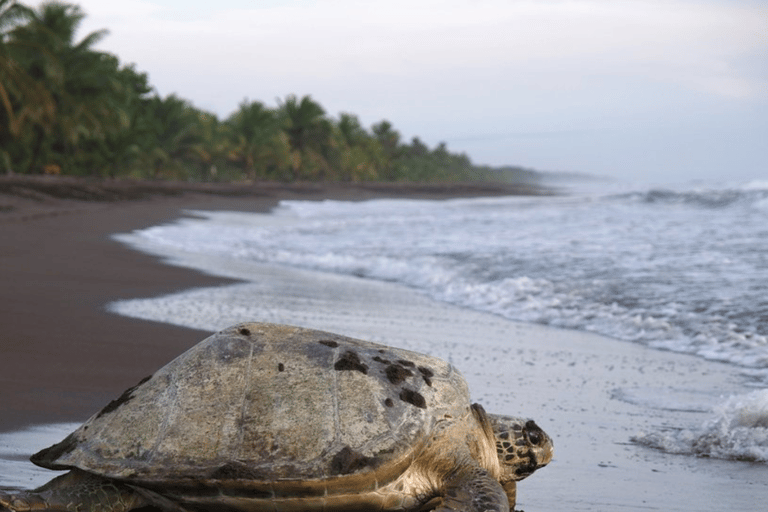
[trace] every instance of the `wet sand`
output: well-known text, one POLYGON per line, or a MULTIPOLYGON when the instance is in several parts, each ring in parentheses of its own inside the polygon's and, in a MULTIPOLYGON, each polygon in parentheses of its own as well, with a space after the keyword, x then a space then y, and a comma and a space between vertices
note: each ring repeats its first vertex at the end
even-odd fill
MULTIPOLYGON (((144 255, 110 239, 111 235, 175 219, 186 209, 267 211, 278 197, 224 198, 188 193, 180 197, 104 205, 86 205, 86 211, 0 223, 2 245, 0 260, 4 290, 2 357, 0 364, 0 432, 35 424, 82 421, 126 388, 217 328, 246 319, 290 323, 334 331, 436 355, 453 362, 466 376, 475 399, 492 412, 531 416, 555 439, 556 457, 552 464, 520 484, 518 507, 529 511, 581 510, 758 511, 768 500, 768 465, 667 455, 628 442, 632 435, 666 425, 671 426, 706 420, 708 405, 743 387, 733 367, 676 354, 660 352, 594 335, 524 324, 439 303, 398 285, 259 264, 227 268, 179 254, 144 255), (121 312, 144 318, 132 319, 105 312, 106 303, 120 299, 121 312), (169 317, 198 330, 152 321, 169 317), (190 315, 189 297, 197 299, 197 309, 190 315), (263 299, 255 307, 250 299, 256 291, 263 299), (174 259, 174 266, 160 264, 158 257, 174 259)), ((27 435, 15 457, 22 472, 29 471, 29 486, 47 477, 20 461, 34 449, 27 435)), ((32 438, 42 444, 68 432, 66 425, 35 433, 32 438)))

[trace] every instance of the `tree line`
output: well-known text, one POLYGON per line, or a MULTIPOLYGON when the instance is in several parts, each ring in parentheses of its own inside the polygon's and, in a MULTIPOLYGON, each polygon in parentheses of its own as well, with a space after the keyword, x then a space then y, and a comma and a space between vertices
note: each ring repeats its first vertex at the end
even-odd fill
POLYGON ((530 171, 511 167, 504 172, 473 164, 465 154, 451 153, 443 142, 431 149, 416 136, 407 143, 386 119, 366 129, 355 114, 342 113, 333 119, 312 97, 288 95, 273 108, 258 101, 243 101, 234 113, 222 120, 173 94, 161 98, 151 87, 146 73, 139 72, 133 64, 122 65, 116 56, 93 48, 108 34, 106 30, 95 31, 76 41, 77 30, 85 15, 78 5, 54 1, 46 2, 33 9, 15 0, 0 0, 0 173, 51 174, 206 181, 257 180, 416 181, 517 180, 534 176, 530 171))

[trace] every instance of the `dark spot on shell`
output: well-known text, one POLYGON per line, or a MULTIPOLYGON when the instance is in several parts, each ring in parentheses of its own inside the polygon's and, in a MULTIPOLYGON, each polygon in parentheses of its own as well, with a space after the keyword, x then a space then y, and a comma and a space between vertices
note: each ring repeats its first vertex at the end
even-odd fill
POLYGON ((403 401, 409 403, 417 407, 421 408, 426 409, 426 402, 423 396, 417 392, 409 389, 403 389, 398 397, 403 401))
POLYGON ((372 358, 374 361, 384 364, 389 364, 392 362, 390 361, 382 358, 378 356, 376 356, 372 358))
POLYGON ((511 443, 507 441, 506 441, 502 443, 502 446, 506 449, 508 449, 511 445, 511 443))
POLYGON ((319 343, 326 346, 333 348, 335 348, 339 346, 338 342, 331 340, 320 340, 319 343))
POLYGON ((518 424, 514 424, 513 426, 512 424, 512 430, 514 430, 516 432, 521 432, 522 430, 522 426, 518 424))
POLYGON ((499 434, 499 436, 500 438, 505 440, 509 438, 509 432, 507 431, 505 431, 499 434))
POLYGON ((427 385, 431 387, 432 386, 432 382, 431 378, 434 376, 434 372, 430 369, 423 366, 418 366, 418 370, 421 374, 423 379, 427 385))
POLYGON ((245 328, 241 328, 239 331, 240 334, 244 336, 250 336, 251 332, 249 329, 245 328))
POLYGON ((510 461, 516 458, 515 454, 510 454, 505 456, 505 461, 510 461))
POLYGON ((330 468, 331 474, 340 475, 350 474, 369 467, 375 467, 377 464, 377 459, 371 457, 367 457, 360 453, 355 451, 347 445, 332 458, 330 468))
POLYGON ((415 365, 412 361, 404 360, 401 359, 397 362, 404 366, 409 367, 414 367, 415 365))
POLYGON ((285 367, 283 363, 279 363, 278 366, 278 370, 279 372, 283 372, 285 369, 285 367))
POLYGON ((97 418, 112 412, 125 403, 129 402, 133 397, 133 393, 143 384, 149 380, 152 376, 148 376, 143 379, 136 385, 124 391, 121 396, 116 399, 111 401, 97 414, 97 418))
POLYGON ((334 369, 338 371, 349 371, 353 370, 358 371, 364 374, 367 374, 368 366, 361 362, 358 354, 352 351, 347 351, 338 359, 334 365, 334 369))
POLYGON ((384 404, 388 407, 393 407, 394 403, 391 398, 386 398, 384 402, 384 404))
POLYGON ((391 383, 396 385, 401 383, 408 377, 412 376, 413 374, 411 371, 399 365, 392 364, 386 367, 385 372, 388 379, 391 383))

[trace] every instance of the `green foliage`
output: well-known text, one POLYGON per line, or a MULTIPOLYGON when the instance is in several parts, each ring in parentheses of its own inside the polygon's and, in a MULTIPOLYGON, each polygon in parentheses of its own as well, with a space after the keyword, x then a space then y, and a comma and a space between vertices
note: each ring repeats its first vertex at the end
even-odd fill
POLYGON ((288 134, 282 130, 280 120, 277 112, 266 107, 261 102, 250 102, 244 101, 238 110, 227 119, 226 124, 227 131, 226 136, 228 161, 237 165, 245 176, 251 179, 263 178, 274 179, 285 178, 284 174, 291 166, 291 146, 288 134))
POLYGON ((200 181, 232 180, 443 181, 495 179, 502 175, 489 168, 474 166, 466 155, 450 153, 443 142, 432 150, 416 136, 408 144, 401 142, 401 136, 386 119, 366 129, 355 115, 342 112, 337 119, 328 116, 324 108, 309 96, 289 95, 273 109, 257 101, 243 101, 235 112, 223 121, 174 95, 162 98, 153 91, 146 74, 121 64, 116 56, 95 50, 93 46, 108 34, 106 30, 95 31, 76 41, 75 36, 85 14, 77 5, 55 1, 44 2, 34 10, 14 0, 0 0, 0 172, 69 174, 110 177, 165 178, 200 181))

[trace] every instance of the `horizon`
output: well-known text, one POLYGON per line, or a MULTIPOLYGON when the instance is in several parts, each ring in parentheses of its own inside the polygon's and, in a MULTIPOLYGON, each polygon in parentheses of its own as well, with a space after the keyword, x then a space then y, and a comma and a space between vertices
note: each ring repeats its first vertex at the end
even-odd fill
POLYGON ((768 39, 768 9, 763 2, 718 0, 651 0, 451 1, 391 2, 377 6, 347 0, 309 1, 268 1, 222 0, 216 3, 173 0, 126 0, 117 4, 103 0, 74 1, 86 14, 77 38, 104 28, 110 32, 95 48, 115 54, 124 66, 133 63, 161 96, 174 94, 225 119, 245 99, 273 106, 289 94, 310 95, 334 118, 343 112, 357 114, 366 128, 386 118, 407 142, 415 135, 431 147, 444 141, 452 152, 466 153, 476 165, 517 166, 550 172, 574 172, 640 182, 745 181, 768 179, 768 39))

